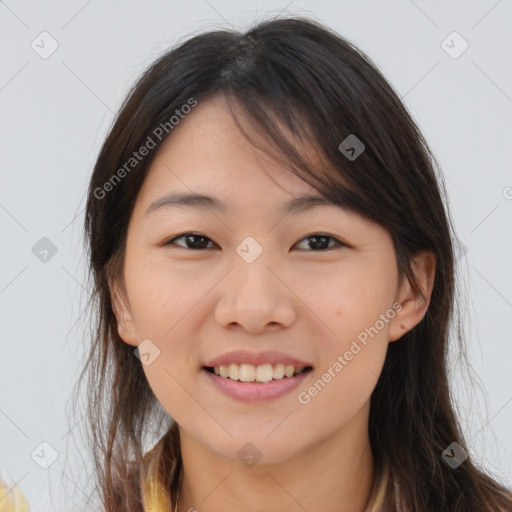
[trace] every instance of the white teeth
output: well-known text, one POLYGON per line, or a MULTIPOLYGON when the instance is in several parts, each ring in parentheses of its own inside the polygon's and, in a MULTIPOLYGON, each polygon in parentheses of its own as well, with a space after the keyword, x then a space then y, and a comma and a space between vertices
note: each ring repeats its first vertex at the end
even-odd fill
POLYGON ((239 368, 239 380, 243 382, 251 382, 255 380, 256 374, 256 370, 255 366, 247 364, 241 364, 239 368))
POLYGON ((284 372, 286 377, 290 377, 293 376, 294 370, 295 370, 294 366, 290 365, 286 365, 284 369, 284 372))
POLYGON ((273 373, 274 371, 273 378, 276 379, 281 379, 284 377, 285 371, 285 365, 281 363, 280 363, 274 366, 274 368, 273 373))
POLYGON ((228 368, 228 377, 233 380, 238 380, 239 378, 239 365, 232 363, 231 363, 228 368))
POLYGON ((275 365, 265 364, 257 366, 249 364, 242 364, 230 363, 232 364, 216 366, 213 368, 215 375, 237 381, 248 382, 257 382, 266 383, 275 380, 279 380, 285 377, 288 378, 303 372, 304 367, 296 367, 292 365, 286 365, 279 363, 275 365))
POLYGON ((259 382, 270 382, 273 378, 273 374, 274 374, 272 366, 270 364, 266 364, 264 365, 258 366, 256 369, 256 380, 259 382))

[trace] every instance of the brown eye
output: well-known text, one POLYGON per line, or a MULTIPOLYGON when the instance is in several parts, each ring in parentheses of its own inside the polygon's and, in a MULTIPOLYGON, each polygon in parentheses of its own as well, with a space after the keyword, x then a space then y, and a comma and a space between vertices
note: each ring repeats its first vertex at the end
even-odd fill
POLYGON ((312 249, 316 251, 328 249, 339 246, 344 246, 346 245, 334 237, 324 234, 319 233, 310 235, 302 239, 299 243, 305 240, 307 241, 307 248, 312 249), (330 241, 334 242, 334 245, 329 246, 330 241))
POLYGON ((172 245, 177 245, 177 246, 189 249, 205 249, 209 240, 211 243, 211 240, 203 235, 191 233, 185 233, 168 241, 164 244, 165 246, 172 245), (176 244, 175 241, 181 239, 185 239, 185 245, 180 244, 176 244))
MULTIPOLYGON (((297 245, 306 241, 307 245, 300 250, 311 250, 317 252, 344 246, 348 246, 334 237, 329 235, 318 233, 316 233, 303 238, 297 245)), ((214 243, 207 237, 201 234, 191 233, 184 233, 164 243, 164 246, 174 245, 180 247, 188 249, 199 250, 214 247, 207 247, 209 242, 214 243), (182 239, 185 241, 177 244, 176 241, 182 239)))

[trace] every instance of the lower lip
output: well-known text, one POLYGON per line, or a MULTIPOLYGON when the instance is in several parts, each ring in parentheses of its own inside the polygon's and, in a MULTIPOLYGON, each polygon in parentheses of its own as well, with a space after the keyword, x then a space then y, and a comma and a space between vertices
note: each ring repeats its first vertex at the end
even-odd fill
POLYGON ((229 397, 245 402, 263 402, 279 398, 289 393, 298 387, 311 372, 312 370, 305 371, 295 376, 271 381, 267 383, 247 382, 236 381, 228 378, 221 377, 202 369, 202 371, 219 390, 229 397))

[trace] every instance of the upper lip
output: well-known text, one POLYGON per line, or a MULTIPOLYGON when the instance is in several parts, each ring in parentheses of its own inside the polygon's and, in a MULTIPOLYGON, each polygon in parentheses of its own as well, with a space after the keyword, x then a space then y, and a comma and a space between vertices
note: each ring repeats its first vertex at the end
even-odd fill
POLYGON ((204 365, 207 367, 214 367, 222 365, 228 365, 232 363, 239 364, 250 364, 256 366, 267 364, 275 365, 281 363, 298 367, 312 366, 311 363, 305 362, 279 351, 272 350, 257 352, 253 352, 245 350, 236 350, 221 355, 209 361, 204 365))

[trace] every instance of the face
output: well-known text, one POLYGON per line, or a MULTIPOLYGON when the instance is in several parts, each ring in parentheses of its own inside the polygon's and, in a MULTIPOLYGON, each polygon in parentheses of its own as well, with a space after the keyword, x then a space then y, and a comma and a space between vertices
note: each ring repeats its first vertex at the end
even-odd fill
POLYGON ((395 253, 390 234, 382 227, 332 204, 289 209, 290 202, 302 195, 320 196, 318 192, 250 144, 237 128, 223 99, 217 98, 200 103, 174 130, 157 154, 139 194, 128 229, 124 267, 125 301, 115 294, 119 333, 125 342, 139 347, 146 377, 160 404, 188 435, 212 451, 232 459, 246 442, 252 442, 262 454, 262 462, 286 459, 358 424, 361 430, 367 420, 369 399, 381 371, 388 343, 402 336, 401 324, 420 321, 407 307, 399 289, 395 253), (161 199, 171 194, 192 194, 211 196, 216 203, 175 204, 161 199))

